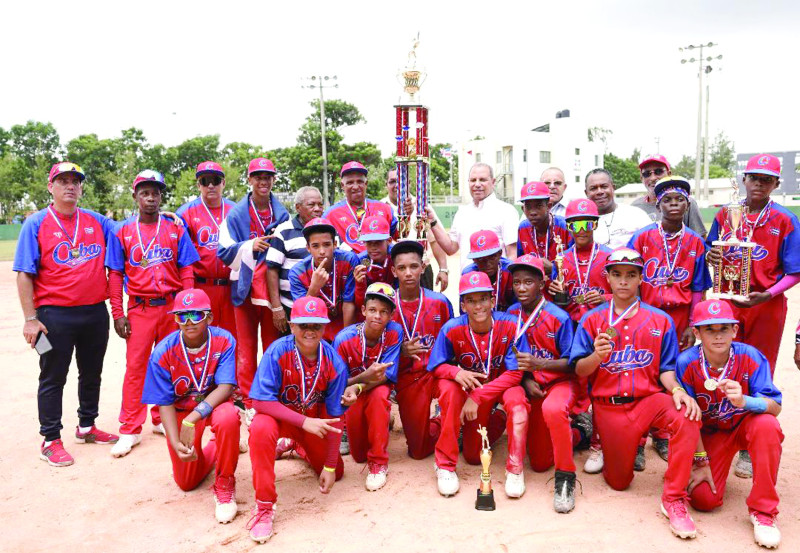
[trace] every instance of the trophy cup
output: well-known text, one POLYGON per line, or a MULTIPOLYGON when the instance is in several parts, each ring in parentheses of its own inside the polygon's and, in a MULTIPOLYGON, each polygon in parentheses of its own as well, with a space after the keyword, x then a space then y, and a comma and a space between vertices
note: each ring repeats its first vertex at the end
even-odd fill
POLYGON ((477 510, 488 511, 493 511, 496 507, 491 482, 490 468, 492 455, 488 438, 488 432, 486 428, 479 425, 477 431, 481 436, 481 447, 480 458, 482 469, 480 477, 480 485, 477 491, 477 497, 475 507, 477 510))
POLYGON ((408 55, 407 66, 397 75, 402 78, 405 95, 396 107, 396 136, 397 146, 395 159, 398 178, 398 227, 401 238, 406 238, 410 231, 409 218, 404 209, 405 202, 409 196, 409 188, 412 176, 416 181, 416 207, 417 221, 416 225, 417 237, 425 246, 427 231, 429 227, 425 210, 429 200, 430 162, 428 131, 428 108, 420 104, 417 95, 422 84, 427 76, 425 72, 416 66, 416 49, 419 44, 419 36, 417 36, 408 55))
MULTIPOLYGON (((554 233, 554 240, 556 244, 556 255, 554 261, 557 270, 557 274, 554 281, 564 287, 565 283, 565 280, 563 272, 564 252, 563 244, 560 237, 554 233)), ((565 306, 569 304, 570 300, 566 290, 562 292, 557 292, 553 298, 554 303, 560 306, 565 306)))
MULTIPOLYGON (((739 195, 739 187, 735 179, 731 179, 732 187, 731 202, 724 207, 730 235, 728 239, 712 241, 712 246, 720 248, 722 254, 719 261, 713 264, 713 290, 709 295, 709 299, 728 299, 742 301, 746 301, 750 290, 750 285, 752 253, 757 244, 751 241, 752 235, 752 228, 744 241, 739 238, 739 233, 742 226, 742 221, 747 212, 747 207, 742 204, 739 195)), ((724 237, 726 233, 724 224, 719 236, 724 237)))

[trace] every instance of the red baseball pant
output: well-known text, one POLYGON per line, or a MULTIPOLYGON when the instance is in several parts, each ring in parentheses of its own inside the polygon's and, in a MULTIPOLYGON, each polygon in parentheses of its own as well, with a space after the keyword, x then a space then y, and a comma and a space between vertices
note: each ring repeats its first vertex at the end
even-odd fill
POLYGON ((389 398, 392 386, 383 384, 362 393, 354 404, 349 407, 345 414, 345 420, 351 455, 356 462, 361 463, 368 461, 382 465, 388 465, 388 451, 390 412, 391 406, 389 398))
POLYGON ((271 309, 265 306, 253 305, 249 296, 241 305, 234 307, 237 333, 237 377, 238 387, 245 399, 245 404, 250 407, 249 393, 257 368, 258 333, 260 324, 262 354, 270 344, 281 336, 273 324, 271 309))
POLYGON ((209 296, 213 318, 213 325, 220 327, 228 331, 236 338, 236 321, 234 307, 231 298, 231 289, 229 285, 216 285, 208 283, 196 283, 195 287, 204 291, 209 296))
MULTIPOLYGON (((293 439, 300 446, 296 451, 302 451, 303 457, 311 466, 317 475, 321 474, 327 453, 328 446, 326 440, 304 431, 300 428, 285 422, 279 421, 269 415, 259 413, 255 416, 249 429, 249 438, 250 454, 253 473, 253 482, 256 499, 260 501, 274 503, 277 499, 275 483, 275 455, 277 440, 281 437, 293 439)), ((342 478, 344 469, 342 457, 338 456, 335 474, 336 482, 342 478)), ((325 418, 323 413, 320 417, 325 418)))
POLYGON ((699 511, 710 511, 722 506, 724 494, 732 460, 738 451, 746 450, 750 453, 753 469, 753 484, 746 502, 749 509, 772 515, 778 515, 779 498, 776 489, 776 484, 784 436, 776 417, 769 414, 756 414, 752 413, 744 417, 740 425, 732 431, 703 432, 701 436, 707 453, 717 493, 713 493, 710 486, 704 482, 695 487, 690 496, 690 504, 699 511))
POLYGON ((630 484, 634 475, 633 467, 637 450, 641 436, 651 427, 666 428, 669 433, 669 457, 668 466, 664 476, 664 486, 662 494, 662 501, 671 501, 687 498, 686 488, 690 477, 694 453, 699 435, 700 421, 691 421, 684 416, 685 410, 678 411, 671 396, 665 393, 658 393, 636 400, 632 404, 619 405, 604 404, 600 399, 594 399, 595 420, 598 426, 604 457, 603 475, 607 483, 615 490, 625 490, 630 484))
MULTIPOLYGON (((127 315, 130 324, 131 334, 126 343, 126 370, 123 383, 121 412, 119 416, 120 434, 139 434, 146 419, 147 406, 140 404, 149 358, 154 346, 178 328, 173 315, 167 312, 172 308, 173 299, 169 297, 165 306, 148 306, 143 303, 137 304, 129 300, 127 315)), ((151 419, 154 425, 161 424, 158 406, 151 406, 151 419)))
POLYGON ((544 398, 531 398, 527 438, 527 447, 532 469, 537 472, 544 472, 555 464, 556 470, 575 472, 576 468, 573 458, 573 433, 570 424, 570 413, 576 401, 578 385, 575 380, 558 382, 546 388, 544 398))
MULTIPOLYGON (((462 451, 465 461, 469 464, 476 465, 480 463, 481 438, 477 431, 479 425, 486 427, 488 431, 488 439, 491 445, 501 436, 505 426, 508 433, 508 454, 505 468, 516 475, 522 473, 525 454, 528 417, 530 406, 521 386, 515 386, 506 390, 495 398, 488 398, 479 406, 476 419, 465 423, 463 429, 462 451), (501 400, 506 413, 498 410, 492 413, 492 409, 501 400)), ((455 470, 458 458, 458 434, 461 427, 460 414, 468 395, 455 381, 447 379, 438 379, 439 401, 442 411, 442 429, 435 448, 435 456, 437 467, 448 470, 455 470)))
POLYGON ((787 300, 785 295, 781 294, 762 304, 748 308, 739 308, 734 305, 734 317, 739 320, 739 331, 736 340, 753 346, 763 353, 769 362, 771 370, 774 375, 781 340, 787 312, 787 300))
POLYGON ((438 390, 435 377, 432 373, 425 371, 416 373, 407 372, 399 375, 396 387, 396 397, 400 417, 406 438, 408 454, 411 458, 419 460, 427 457, 433 453, 441 431, 441 417, 430 418, 430 409, 431 403, 438 390))
MULTIPOLYGON (((238 463, 239 451, 240 420, 238 410, 231 402, 226 402, 217 406, 208 417, 195 423, 195 439, 194 446, 198 456, 197 460, 190 462, 182 462, 167 440, 168 447, 173 469, 173 477, 178 486, 185 491, 189 491, 197 487, 207 475, 216 462, 215 476, 233 477, 238 463), (203 433, 206 427, 210 427, 215 437, 203 449, 202 444, 203 433)), ((179 429, 183 419, 192 411, 176 411, 177 421, 179 429)))

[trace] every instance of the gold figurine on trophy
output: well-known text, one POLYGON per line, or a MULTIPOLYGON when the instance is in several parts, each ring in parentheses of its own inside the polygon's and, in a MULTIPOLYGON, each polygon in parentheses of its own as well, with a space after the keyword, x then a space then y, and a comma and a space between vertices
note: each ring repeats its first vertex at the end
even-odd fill
POLYGON ((730 236, 726 239, 713 241, 712 245, 721 250, 720 260, 713 265, 713 289, 708 297, 712 299, 728 299, 742 301, 746 301, 750 290, 750 285, 752 253, 757 244, 751 241, 752 235, 752 228, 743 241, 739 236, 742 228, 742 220, 746 217, 747 207, 742 204, 739 194, 739 187, 736 179, 731 179, 732 189, 731 202, 723 208, 726 214, 727 225, 720 229, 720 237, 724 237, 729 230, 730 236))
POLYGON ((557 274, 554 280, 564 291, 555 293, 553 298, 554 304, 561 306, 566 306, 570 301, 565 289, 565 279, 563 270, 564 256, 564 248, 561 238, 556 234, 554 234, 553 238, 556 244, 556 255, 554 259, 557 274))
POLYGON ((477 431, 481 436, 481 447, 480 458, 482 469, 480 477, 480 485, 477 491, 477 497, 475 507, 477 510, 488 511, 493 511, 496 507, 491 482, 490 468, 492 457, 492 453, 490 447, 487 428, 479 425, 477 431))

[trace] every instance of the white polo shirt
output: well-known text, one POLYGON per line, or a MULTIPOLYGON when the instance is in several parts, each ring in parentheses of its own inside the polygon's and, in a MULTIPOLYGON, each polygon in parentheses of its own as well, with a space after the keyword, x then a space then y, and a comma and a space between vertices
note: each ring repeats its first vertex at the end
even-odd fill
POLYGON ((594 241, 599 244, 607 246, 612 249, 626 246, 634 233, 652 223, 650 218, 642 209, 625 204, 617 203, 615 211, 600 216, 598 227, 594 232, 594 241))
POLYGON ((498 235, 501 245, 504 249, 510 245, 516 244, 518 240, 517 236, 519 215, 515 207, 499 199, 493 192, 477 206, 473 202, 460 206, 454 218, 449 234, 450 238, 458 243, 462 269, 473 261, 467 258, 470 248, 470 236, 474 233, 481 230, 492 230, 498 235))

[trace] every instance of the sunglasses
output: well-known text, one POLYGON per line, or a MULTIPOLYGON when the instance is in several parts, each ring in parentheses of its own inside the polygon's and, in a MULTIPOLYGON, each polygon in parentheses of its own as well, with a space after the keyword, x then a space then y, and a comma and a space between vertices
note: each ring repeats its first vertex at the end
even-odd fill
POLYGON ((578 221, 573 221, 567 222, 567 227, 570 232, 574 234, 583 231, 594 231, 597 227, 597 222, 592 220, 580 220, 578 221))
POLYGON ((175 321, 180 325, 185 325, 190 322, 195 325, 198 324, 207 318, 209 311, 185 311, 183 312, 179 312, 175 314, 175 321))
POLYGON ((666 169, 662 167, 661 167, 651 170, 645 170, 641 171, 641 174, 643 178, 647 178, 651 176, 651 175, 660 176, 666 173, 666 169))
POLYGON ((214 186, 218 186, 222 184, 222 179, 218 176, 202 176, 199 180, 199 185, 203 187, 214 186))
POLYGON ((617 255, 611 255, 607 260, 606 264, 609 265, 616 263, 629 263, 642 264, 643 262, 641 256, 637 255, 635 256, 631 254, 622 253, 617 255))

